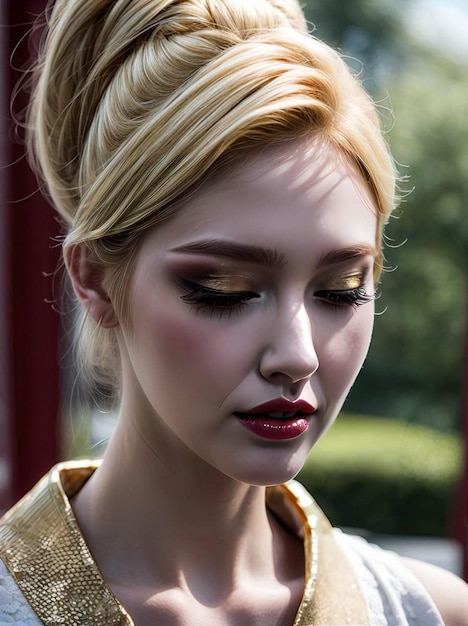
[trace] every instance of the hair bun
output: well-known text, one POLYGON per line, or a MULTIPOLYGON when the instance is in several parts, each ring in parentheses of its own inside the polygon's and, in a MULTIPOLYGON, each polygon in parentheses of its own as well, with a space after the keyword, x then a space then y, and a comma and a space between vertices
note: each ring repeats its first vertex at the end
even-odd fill
MULTIPOLYGON (((39 61, 40 74, 30 112, 30 150, 36 170, 46 182, 56 208, 69 225, 73 224, 76 209, 84 192, 83 185, 89 184, 89 170, 83 162, 90 130, 108 88, 118 74, 123 75, 124 66, 135 73, 130 82, 138 77, 137 65, 144 71, 144 64, 132 63, 141 49, 147 47, 139 57, 153 57, 160 70, 160 80, 152 86, 153 93, 148 98, 168 95, 211 57, 255 33, 286 25, 305 29, 305 21, 297 0, 128 0, 57 0, 51 15, 43 56, 39 61)), ((115 139, 110 137, 110 149, 115 145, 115 139)), ((103 146, 107 138, 103 135, 103 146)))

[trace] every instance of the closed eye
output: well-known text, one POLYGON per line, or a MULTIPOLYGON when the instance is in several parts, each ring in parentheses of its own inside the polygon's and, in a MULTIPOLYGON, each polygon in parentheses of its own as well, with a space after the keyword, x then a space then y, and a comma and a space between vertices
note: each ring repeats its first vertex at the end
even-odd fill
POLYGON ((327 303, 337 306, 359 306, 367 303, 375 299, 375 295, 367 293, 364 287, 357 287, 359 288, 344 290, 323 290, 315 292, 315 297, 327 303))
POLYGON ((252 299, 261 297, 253 291, 230 291, 211 288, 178 276, 177 284, 187 292, 181 296, 182 300, 202 311, 216 311, 221 312, 225 311, 230 313, 237 312, 252 299))

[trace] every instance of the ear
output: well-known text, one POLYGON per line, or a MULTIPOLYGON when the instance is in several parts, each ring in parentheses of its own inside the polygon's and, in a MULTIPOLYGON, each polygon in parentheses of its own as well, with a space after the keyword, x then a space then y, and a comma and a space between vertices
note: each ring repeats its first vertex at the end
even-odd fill
POLYGON ((88 248, 83 244, 77 244, 65 248, 64 253, 65 264, 74 290, 80 302, 95 322, 104 328, 111 328, 118 325, 118 319, 111 301, 103 285, 104 271, 102 267, 94 260, 88 248))

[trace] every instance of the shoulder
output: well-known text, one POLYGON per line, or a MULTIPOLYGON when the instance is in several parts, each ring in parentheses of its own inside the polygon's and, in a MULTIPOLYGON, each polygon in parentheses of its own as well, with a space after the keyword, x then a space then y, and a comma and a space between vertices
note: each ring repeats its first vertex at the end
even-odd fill
POLYGON ((443 619, 446 626, 468 626, 468 585, 455 575, 447 571, 433 565, 419 561, 405 558, 401 560, 416 577, 427 591, 437 607, 443 619))
MULTIPOLYGON (((358 537, 350 536, 343 533, 338 533, 338 539, 347 553, 357 575, 367 603, 370 623, 375 624, 398 624, 404 626, 443 626, 444 622, 437 604, 423 584, 407 565, 396 553, 382 549, 358 537)), ((459 625, 455 622, 452 626, 465 626, 463 622, 459 625)))

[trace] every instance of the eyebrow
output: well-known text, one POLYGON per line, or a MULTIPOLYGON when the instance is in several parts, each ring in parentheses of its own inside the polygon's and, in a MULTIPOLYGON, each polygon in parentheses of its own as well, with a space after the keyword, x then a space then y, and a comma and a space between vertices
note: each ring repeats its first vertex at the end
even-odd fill
POLYGON ((191 243, 178 247, 172 249, 171 251, 193 254, 203 254, 226 257, 231 259, 258 264, 274 270, 280 268, 284 263, 284 255, 274 249, 266 248, 220 240, 211 239, 191 243))
POLYGON ((378 254, 377 249, 373 246, 366 244, 359 244, 357 245, 337 250, 333 250, 323 255, 322 256, 319 261, 318 266, 321 267, 328 265, 338 264, 357 258, 368 256, 375 258, 378 254))
MULTIPOLYGON (((187 244, 171 249, 172 252, 176 252, 192 254, 203 254, 226 257, 231 259, 258 264, 274 270, 279 268, 285 263, 285 258, 283 254, 274 249, 260 247, 221 240, 210 239, 187 244)), ((375 247, 367 244, 360 244, 332 251, 321 256, 318 265, 320 267, 342 263, 357 258, 368 256, 376 257, 378 253, 375 247)))

